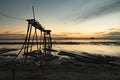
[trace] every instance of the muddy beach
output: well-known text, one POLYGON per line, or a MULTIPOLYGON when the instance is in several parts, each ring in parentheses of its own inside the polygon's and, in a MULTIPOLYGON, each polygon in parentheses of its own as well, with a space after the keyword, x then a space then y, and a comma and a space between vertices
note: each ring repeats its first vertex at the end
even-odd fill
POLYGON ((13 80, 13 73, 14 75, 14 80, 119 80, 120 78, 120 72, 119 57, 102 56, 100 55, 91 55, 87 53, 82 53, 82 55, 73 54, 69 52, 62 51, 58 53, 59 56, 59 58, 53 58, 48 61, 42 65, 38 65, 35 63, 26 64, 21 64, 19 59, 15 61, 17 62, 12 64, 11 64, 7 62, 6 63, 4 59, 4 63, 0 63, 0 80, 13 80), (63 56, 64 54, 64 57, 60 57, 61 56, 63 56))

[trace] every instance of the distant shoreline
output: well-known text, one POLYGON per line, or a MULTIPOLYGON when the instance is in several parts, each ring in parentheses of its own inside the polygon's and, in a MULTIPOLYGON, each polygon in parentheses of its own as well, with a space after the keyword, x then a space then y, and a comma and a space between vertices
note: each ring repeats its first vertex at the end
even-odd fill
MULTIPOLYGON (((120 40, 120 38, 93 38, 95 39, 91 38, 52 38, 52 40, 120 40)), ((23 39, 0 39, 1 40, 25 40, 23 39)), ((32 40, 32 39, 31 38, 31 40, 32 40)))
MULTIPOLYGON (((114 42, 52 42, 52 44, 98 44, 109 45, 113 44, 111 45, 120 45, 120 42, 116 42, 112 41, 114 42)), ((24 44, 24 42, 0 42, 0 45, 5 45, 14 44, 14 45, 18 44, 19 45, 24 44)), ((44 42, 38 42, 38 44, 43 44, 44 44, 44 42)), ((31 43, 33 42, 28 43, 31 44, 37 44, 36 42, 31 43)))

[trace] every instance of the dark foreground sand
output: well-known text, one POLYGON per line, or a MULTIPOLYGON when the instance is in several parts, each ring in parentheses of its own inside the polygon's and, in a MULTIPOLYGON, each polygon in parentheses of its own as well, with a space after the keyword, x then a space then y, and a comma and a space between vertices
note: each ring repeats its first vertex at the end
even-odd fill
MULTIPOLYGON (((61 65, 51 64, 47 64, 42 67, 39 67, 34 65, 30 65, 25 67, 17 66, 18 68, 16 69, 15 76, 15 80, 120 80, 120 67, 118 66, 113 66, 105 64, 101 64, 85 63, 77 63, 73 64, 65 64, 61 65)), ((6 69, 5 68, 0 70, 0 80, 12 80, 12 70, 10 68, 6 69)))
MULTIPOLYGON (((68 58, 66 59, 64 58, 60 60, 52 60, 41 66, 39 66, 35 64, 24 65, 22 64, 16 64, 14 65, 1 63, 0 66, 0 80, 13 80, 12 76, 13 76, 13 69, 15 69, 15 78, 14 80, 120 80, 120 66, 118 65, 108 64, 104 59, 102 63, 102 58, 99 59, 99 61, 91 60, 87 58, 83 57, 85 58, 78 56, 80 57, 79 60, 77 55, 77 59, 73 58, 73 56, 75 55, 71 54, 72 58, 68 58)), ((65 54, 69 54, 70 57, 70 55, 69 53, 65 53, 65 54)), ((98 57, 96 56, 97 58, 95 59, 98 59, 98 57)), ((110 60, 112 60, 111 58, 110 60)))

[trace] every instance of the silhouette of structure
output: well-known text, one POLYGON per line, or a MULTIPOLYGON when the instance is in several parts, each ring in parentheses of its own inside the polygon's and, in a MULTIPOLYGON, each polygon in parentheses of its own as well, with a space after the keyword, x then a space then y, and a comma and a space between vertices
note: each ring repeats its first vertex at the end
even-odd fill
POLYGON ((17 56, 16 55, 14 59, 13 59, 14 61, 23 50, 23 57, 24 55, 23 62, 25 64, 26 64, 28 59, 28 56, 31 56, 35 58, 33 59, 39 61, 42 59, 40 59, 41 57, 40 56, 44 54, 45 55, 45 59, 43 60, 47 60, 47 52, 48 48, 50 50, 52 47, 52 41, 51 34, 51 30, 45 30, 39 22, 35 20, 34 8, 32 6, 33 11, 33 15, 34 19, 29 19, 27 20, 28 24, 27 32, 24 43, 22 47, 17 56), (37 46, 36 50, 33 50, 33 46, 37 46), (34 32, 32 37, 32 35, 33 29, 34 27, 34 32), (38 37, 38 30, 40 34, 39 35, 38 37))

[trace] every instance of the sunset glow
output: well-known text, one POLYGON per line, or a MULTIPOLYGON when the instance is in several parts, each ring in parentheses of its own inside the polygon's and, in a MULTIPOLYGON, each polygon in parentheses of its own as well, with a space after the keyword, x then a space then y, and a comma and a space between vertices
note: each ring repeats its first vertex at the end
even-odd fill
MULTIPOLYGON (((120 1, 116 0, 74 0, 76 1, 72 0, 22 0, 18 1, 14 0, 9 1, 7 0, 3 0, 5 1, 1 1, 0 6, 1 7, 0 14, 0 30, 1 30, 0 34, 26 34, 27 25, 27 21, 14 19, 12 18, 30 19, 32 18, 32 10, 31 8, 33 4, 35 8, 36 19, 42 24, 42 26, 46 29, 51 29, 52 31, 53 36, 58 37, 76 37, 80 38, 97 37, 104 37, 109 36, 113 37, 109 33, 115 32, 116 33, 116 31, 119 32, 120 20, 120 7, 119 3, 120 1), (112 28, 114 30, 110 31, 108 30, 112 28)), ((118 33, 116 34, 117 36, 118 34, 118 33)))

